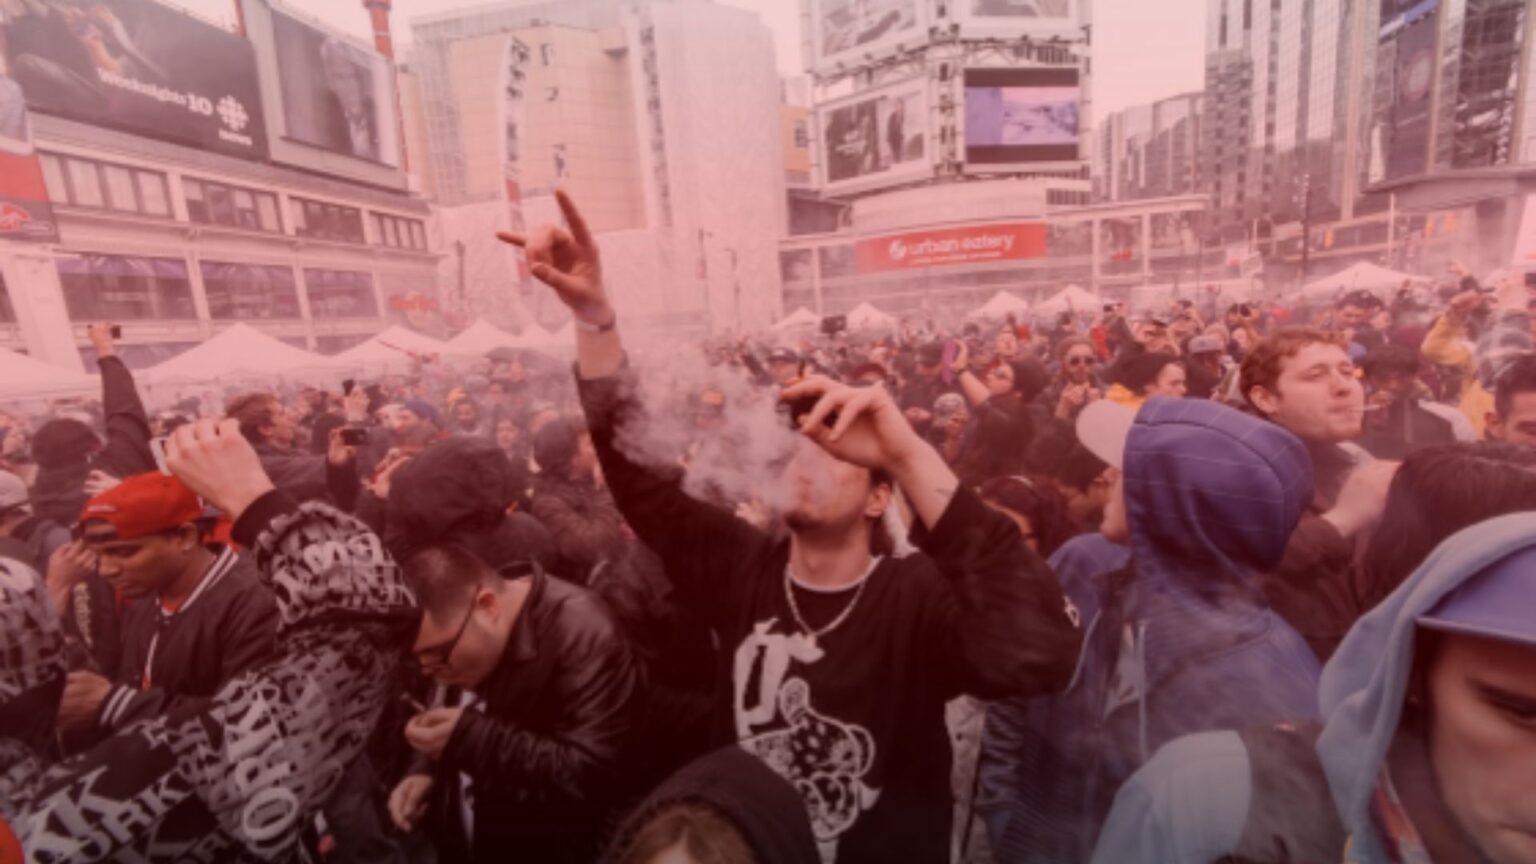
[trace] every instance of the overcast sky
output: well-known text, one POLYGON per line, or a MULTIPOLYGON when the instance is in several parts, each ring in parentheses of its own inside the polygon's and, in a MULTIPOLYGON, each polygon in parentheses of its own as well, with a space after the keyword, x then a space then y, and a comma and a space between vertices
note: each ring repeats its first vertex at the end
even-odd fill
MULTIPOLYGON (((1118 109, 1203 87, 1204 0, 1094 0, 1095 38, 1095 115, 1100 116, 1118 109)), ((800 62, 799 0, 721 0, 729 4, 756 11, 775 33, 781 70, 786 74, 798 74, 800 62)), ((368 18, 360 0, 288 0, 288 5, 362 37, 369 38, 368 18)), ((409 22, 413 17, 467 7, 488 5, 488 0, 394 0, 393 28, 397 41, 409 41, 409 22)), ((234 0, 170 0, 213 19, 232 23, 234 0)))

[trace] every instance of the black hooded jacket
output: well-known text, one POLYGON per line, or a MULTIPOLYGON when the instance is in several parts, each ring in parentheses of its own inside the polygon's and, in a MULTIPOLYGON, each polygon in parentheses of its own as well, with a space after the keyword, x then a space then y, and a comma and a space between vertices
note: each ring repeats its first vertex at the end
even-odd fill
POLYGON ((676 804, 703 804, 730 822, 739 832, 762 864, 819 864, 820 859, 804 804, 796 790, 759 759, 732 745, 690 763, 659 786, 627 820, 625 828, 605 859, 606 864, 624 864, 624 856, 635 837, 652 819, 676 804))
MULTIPOLYGON (((88 498, 82 486, 92 470, 99 470, 120 479, 158 469, 148 443, 151 438, 147 415, 131 372, 118 357, 108 356, 100 359, 106 434, 105 442, 85 441, 76 453, 59 454, 67 458, 39 458, 39 471, 33 486, 31 498, 36 514, 65 526, 75 525, 88 498), (101 443, 98 450, 85 449, 101 443)), ((34 454, 41 457, 40 446, 47 450, 48 441, 34 442, 34 454)))

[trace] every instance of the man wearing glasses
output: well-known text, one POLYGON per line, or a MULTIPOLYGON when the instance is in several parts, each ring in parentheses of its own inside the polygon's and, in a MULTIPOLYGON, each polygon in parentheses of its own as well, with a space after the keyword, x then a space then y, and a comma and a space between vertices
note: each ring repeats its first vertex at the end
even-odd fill
POLYGON ((432 811, 426 827, 444 860, 582 862, 594 859, 613 809, 632 789, 625 779, 630 744, 639 719, 642 678, 638 662, 609 610, 587 590, 545 575, 535 564, 494 570, 464 546, 445 544, 428 547, 406 562, 405 577, 424 612, 414 651, 423 671, 443 685, 474 695, 456 707, 439 707, 419 713, 405 728, 406 740, 422 757, 389 798, 390 815, 400 830, 411 831, 432 811))

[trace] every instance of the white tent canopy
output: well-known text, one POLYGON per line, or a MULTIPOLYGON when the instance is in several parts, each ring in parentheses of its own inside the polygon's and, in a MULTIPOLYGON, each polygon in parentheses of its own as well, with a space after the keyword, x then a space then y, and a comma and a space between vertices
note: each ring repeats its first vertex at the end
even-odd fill
POLYGON ((336 365, 376 365, 408 362, 413 354, 420 356, 445 353, 448 347, 441 342, 398 325, 394 325, 365 341, 335 356, 331 361, 336 365))
POLYGON ((14 398, 68 393, 99 389, 100 382, 97 376, 67 370, 0 347, 0 398, 14 398))
POLYGON ((1406 282, 1426 282, 1426 278, 1412 274, 1395 271, 1366 262, 1360 262, 1337 274, 1308 283, 1303 290, 1303 296, 1309 299, 1334 299, 1342 294, 1357 290, 1364 290, 1379 294, 1399 288, 1406 282))
POLYGON ((816 328, 820 325, 821 317, 802 306, 772 326, 773 331, 781 331, 816 328))
POLYGON ((500 329, 482 319, 477 319, 467 328, 448 341, 444 347, 445 352, 460 355, 483 355, 495 349, 504 347, 517 348, 530 348, 548 335, 535 325, 531 325, 521 334, 516 336, 500 329))
POLYGON ((1076 285, 1070 285, 1033 308, 1037 315, 1058 315, 1063 312, 1084 313, 1096 313, 1102 309, 1103 301, 1099 296, 1076 285))
POLYGON ((194 347, 145 371, 141 376, 147 383, 160 384, 176 382, 215 381, 232 377, 284 374, 305 370, 322 370, 333 366, 333 358, 326 358, 293 346, 242 323, 237 323, 194 347))
POLYGON ((866 302, 861 303, 848 313, 847 318, 848 326, 852 329, 876 329, 894 327, 897 322, 895 318, 866 302))
POLYGON ((1002 319, 1011 314, 1016 315, 1024 315, 1029 309, 1028 302, 1007 291, 999 291, 985 304, 969 313, 970 318, 1002 319))

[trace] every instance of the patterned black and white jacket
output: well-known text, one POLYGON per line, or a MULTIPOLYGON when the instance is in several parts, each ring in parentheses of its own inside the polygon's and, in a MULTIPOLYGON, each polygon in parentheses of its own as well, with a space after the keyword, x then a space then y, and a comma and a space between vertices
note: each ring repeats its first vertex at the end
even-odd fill
POLYGON ((37 740, 52 724, 52 701, 27 695, 59 687, 63 673, 59 628, 34 570, 0 566, 0 716, 22 705, 46 705, 41 723, 0 728, 0 815, 20 841, 29 862, 81 862, 111 860, 212 862, 293 860, 302 831, 329 798, 352 760, 361 752, 388 697, 388 683, 407 652, 417 624, 416 604, 378 538, 358 521, 320 503, 297 505, 279 492, 256 501, 235 526, 235 538, 251 550, 276 599, 280 621, 275 658, 228 681, 210 700, 171 707, 168 713, 126 727, 87 752, 55 764, 45 764, 37 740))

